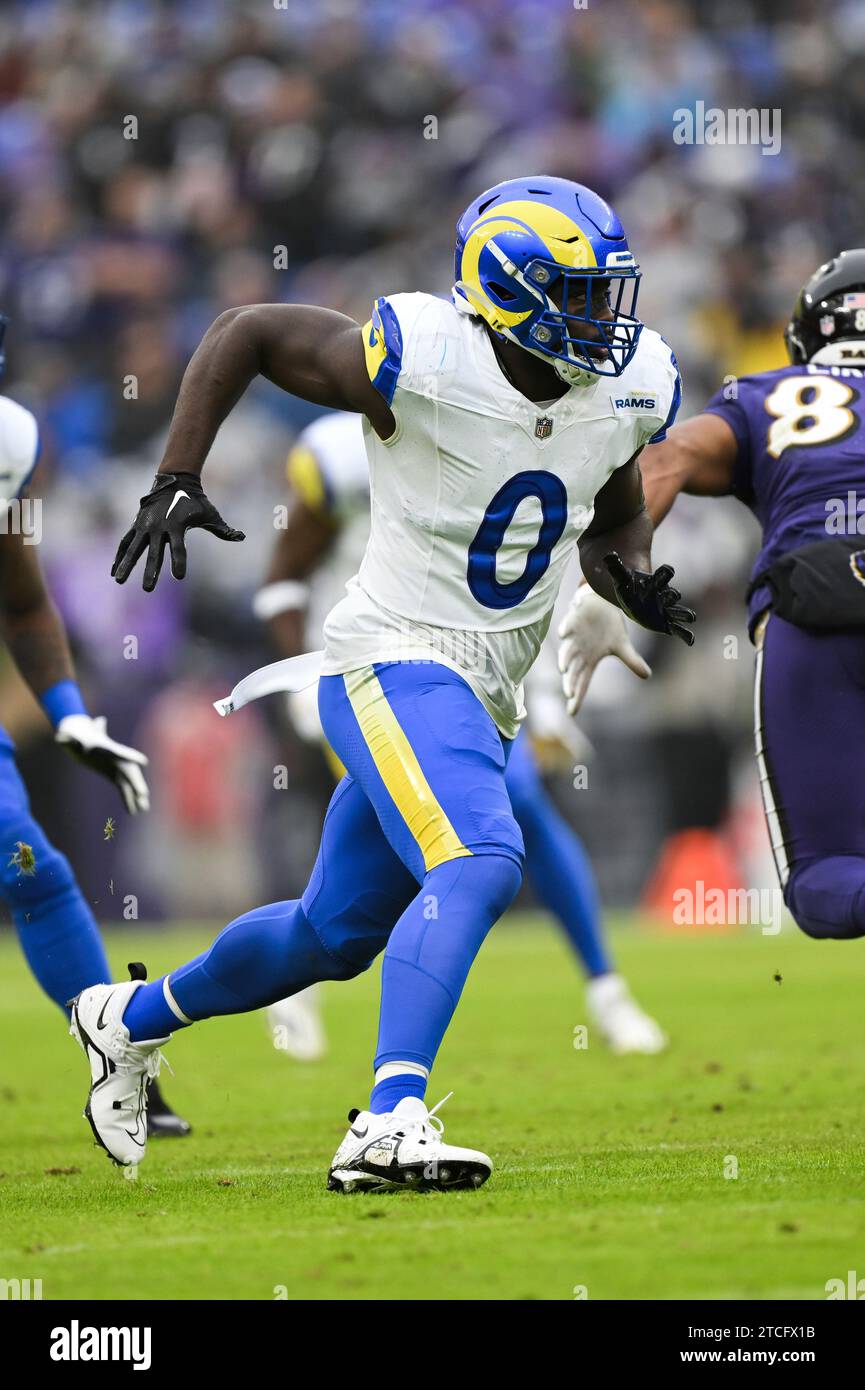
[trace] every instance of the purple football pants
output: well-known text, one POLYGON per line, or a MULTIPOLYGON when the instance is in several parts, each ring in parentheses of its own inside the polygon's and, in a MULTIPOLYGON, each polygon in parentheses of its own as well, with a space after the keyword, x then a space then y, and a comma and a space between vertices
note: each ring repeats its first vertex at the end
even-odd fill
POLYGON ((818 938, 851 938, 865 935, 865 633, 809 633, 771 614, 757 658, 755 693, 755 742, 767 822, 785 902, 801 930, 818 938))

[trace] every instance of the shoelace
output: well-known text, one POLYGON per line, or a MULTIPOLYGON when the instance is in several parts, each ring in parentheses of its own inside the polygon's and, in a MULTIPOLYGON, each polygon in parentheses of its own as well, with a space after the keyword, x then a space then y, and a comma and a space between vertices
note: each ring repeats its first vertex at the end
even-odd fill
POLYGON ((125 1043, 121 1038, 121 1047, 117 1049, 120 1055, 114 1061, 121 1066, 130 1068, 136 1071, 144 1070, 150 1080, 158 1076, 163 1062, 171 1074, 174 1075, 171 1065, 160 1048, 147 1053, 140 1052, 135 1044, 125 1043))
MULTIPOLYGON (((174 1073, 170 1063, 161 1050, 158 1049, 144 1057, 144 1075, 137 1083, 134 1088, 118 1097, 115 1107, 120 1114, 130 1114, 137 1124, 146 1106, 146 1088, 149 1081, 158 1077, 163 1061, 173 1077, 174 1073)), ((130 1047, 134 1048, 135 1044, 127 1044, 123 1051, 127 1051, 130 1047)), ((125 1056, 122 1060, 128 1066, 128 1062, 125 1056)), ((135 1071, 139 1072, 139 1067, 135 1064, 135 1071)))
POLYGON ((120 1096, 116 1103, 116 1109, 121 1116, 129 1114, 136 1124, 141 1120, 142 1114, 146 1109, 146 1094, 147 1082, 158 1077, 163 1062, 170 1073, 174 1077, 173 1069, 165 1054, 158 1049, 147 1057, 146 1066, 146 1080, 142 1077, 134 1089, 120 1096))
POLYGON ((406 1131, 417 1129, 424 1131, 431 1130, 434 1137, 439 1138, 443 1135, 444 1127, 443 1121, 438 1117, 437 1113, 451 1097, 454 1093, 450 1092, 429 1111, 424 1119, 419 1118, 405 1125, 406 1131))

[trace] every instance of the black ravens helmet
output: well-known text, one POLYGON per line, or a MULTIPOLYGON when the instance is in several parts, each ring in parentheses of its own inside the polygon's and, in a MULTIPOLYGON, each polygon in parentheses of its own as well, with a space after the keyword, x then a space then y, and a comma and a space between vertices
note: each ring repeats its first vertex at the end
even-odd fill
POLYGON ((792 364, 809 363, 821 352, 821 360, 829 360, 836 365, 865 366, 865 247, 844 251, 820 267, 801 290, 785 333, 785 341, 792 364), (821 351, 832 344, 833 352, 824 356, 821 351))

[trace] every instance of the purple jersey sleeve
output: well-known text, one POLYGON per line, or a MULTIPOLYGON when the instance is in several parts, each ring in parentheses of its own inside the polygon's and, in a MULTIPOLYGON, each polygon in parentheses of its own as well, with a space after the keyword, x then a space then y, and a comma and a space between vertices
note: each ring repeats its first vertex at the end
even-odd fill
POLYGON ((751 431, 746 403, 741 399, 741 383, 734 380, 719 389, 710 399, 703 412, 717 415, 726 421, 733 432, 737 445, 737 454, 731 479, 730 493, 749 505, 754 497, 751 431))
POLYGON ((865 372, 854 368, 797 364, 735 379, 716 393, 705 409, 726 419, 738 444, 730 491, 751 509, 762 528, 762 545, 753 569, 749 601, 751 625, 772 600, 766 577, 774 561, 791 551, 828 536, 827 519, 847 498, 865 493, 865 372))

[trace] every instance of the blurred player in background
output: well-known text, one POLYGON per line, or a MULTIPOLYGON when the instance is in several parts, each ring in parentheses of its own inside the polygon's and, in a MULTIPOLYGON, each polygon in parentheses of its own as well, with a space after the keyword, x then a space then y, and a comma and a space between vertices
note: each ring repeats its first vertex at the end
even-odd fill
MULTIPOLYGON (((141 491, 142 468, 158 467, 182 369, 210 321, 231 305, 280 301, 331 305, 362 321, 382 285, 440 292, 450 251, 439 233, 443 214, 454 221, 475 190, 498 182, 506 159, 603 187, 641 251, 641 317, 674 343, 695 413, 728 371, 741 375, 782 365, 780 330, 802 282, 837 245, 857 245, 865 219, 865 156, 858 86, 865 33, 852 0, 804 0, 795 6, 740 0, 731 24, 721 7, 685 0, 630 0, 580 7, 529 0, 325 0, 321 3, 214 0, 167 7, 158 0, 125 5, 96 0, 86 6, 8 6, 0 100, 0 194, 5 212, 0 250, 0 300, 15 311, 15 395, 41 420, 45 496, 76 512, 75 526, 49 527, 40 553, 52 592, 87 670, 88 698, 106 714, 123 707, 129 663, 105 653, 98 609, 80 583, 141 491), (693 105, 696 83, 709 108, 774 106, 795 113, 802 103, 802 72, 819 122, 785 118, 782 155, 766 159, 758 145, 677 145, 671 138, 671 112, 693 105), (147 113, 137 139, 125 138, 126 113, 147 113), (120 387, 120 373, 138 379, 136 399, 120 387), (437 139, 424 139, 429 112, 437 113, 437 139)), ((747 692, 723 701, 703 642, 691 653, 667 650, 649 699, 633 702, 626 672, 612 670, 586 722, 605 784, 581 827, 606 904, 633 908, 670 832, 690 823, 694 771, 676 736, 711 709, 732 778, 750 740, 747 692), (627 838, 616 832, 624 814, 631 815, 627 838)), ((137 828, 123 842, 148 915, 211 919, 216 891, 230 878, 229 915, 281 893, 270 885, 251 898, 243 882, 258 875, 252 810, 232 842, 247 871, 231 876, 223 844, 200 848, 202 873, 182 872, 189 836, 137 828)), ((163 663, 198 680, 206 666, 232 685, 239 671, 234 624, 200 619, 232 602, 239 629, 261 576, 264 551, 237 560, 205 598, 214 570, 205 541, 189 586, 167 588, 147 630, 167 616, 163 663)), ((271 489, 262 443, 265 414, 279 440, 302 429, 317 413, 260 378, 219 435, 208 491, 232 523, 249 532, 250 472, 271 489)), ((312 849, 305 830, 310 792, 290 767, 278 817, 290 826, 282 869, 295 897, 312 849)), ((149 687, 137 665, 137 722, 163 721, 158 674, 138 597, 130 597, 116 610, 148 651, 149 687)), ((195 765, 160 757, 157 731, 147 776, 161 807, 199 780, 195 765)), ((707 598, 728 632, 736 630, 736 596, 727 566, 707 598)), ((726 546, 732 504, 706 508, 704 557, 726 546)), ((50 781, 51 748, 34 746, 32 796, 50 781)), ((80 842, 70 854, 83 884, 96 869, 80 842)), ((663 546, 675 565, 686 517, 663 546)), ((199 736, 197 721, 171 733, 188 742, 199 736)), ((260 534, 269 533, 269 507, 260 505, 260 534)))
POLYGON ((91 1062, 90 1118, 107 1153, 119 1164, 141 1161, 129 1127, 140 1128, 144 1078, 172 1032, 204 1018, 260 1008, 320 980, 352 978, 384 951, 379 1037, 369 1111, 355 1111, 328 1173, 330 1188, 475 1187, 488 1179, 493 1163, 485 1153, 444 1143, 441 1122, 424 1102, 429 1073, 477 952, 520 888, 524 849, 503 776, 524 713, 522 683, 545 638, 558 589, 577 542, 589 582, 647 628, 694 642, 669 566, 651 572, 650 535, 636 458, 647 441, 662 437, 678 410, 681 380, 671 349, 635 316, 640 270, 614 211, 585 186, 541 175, 499 183, 471 203, 458 223, 453 297, 405 292, 379 298, 365 328, 335 311, 291 304, 249 306, 224 313, 206 333, 184 375, 165 454, 153 486, 120 544, 112 573, 124 583, 145 551, 144 588, 155 588, 167 547, 175 579, 186 575, 185 532, 196 525, 231 543, 243 540, 204 495, 200 474, 219 426, 258 374, 316 405, 362 413, 370 462, 372 528, 361 571, 327 621, 318 702, 325 736, 347 771, 329 805, 318 859, 303 899, 257 908, 228 926, 206 953, 154 983, 88 988, 74 1004, 72 1031, 91 1062))
MULTIPOLYGON (((784 337, 792 365, 737 379, 716 392, 701 414, 673 428, 665 441, 648 447, 640 461, 649 513, 657 527, 681 492, 703 496, 734 495, 752 510, 764 530, 748 593, 749 630, 756 649, 755 744, 767 825, 784 900, 801 930, 815 938, 851 939, 865 935, 865 782, 858 762, 865 717, 865 500, 865 416, 861 400, 865 380, 865 248, 842 252, 817 270, 800 293, 784 337)), ((577 594, 562 626, 560 660, 570 712, 577 713, 598 660, 614 653, 639 673, 620 613, 586 587, 577 594)))
MULTIPOLYGON (((274 552, 266 586, 255 595, 255 614, 268 623, 282 656, 292 657, 318 644, 324 621, 361 565, 370 531, 369 469, 360 415, 330 414, 304 429, 287 460, 291 495, 287 518, 274 552)), ((561 697, 550 702, 539 689, 536 704, 531 684, 537 665, 528 673, 528 729, 518 733, 508 759, 504 782, 526 847, 526 866, 535 895, 560 924, 588 978, 587 999, 589 1013, 604 1041, 618 1054, 660 1052, 667 1042, 661 1029, 634 1001, 623 978, 615 973, 603 931, 597 887, 587 853, 546 792, 532 746, 535 737, 572 765, 580 749, 561 697)), ((268 1019, 279 1048, 304 1061, 321 1055, 324 1045, 317 985, 268 1007, 268 1019)), ((338 781, 345 771, 323 738, 315 685, 288 697, 295 730, 307 741, 321 744, 338 781)))
MULTIPOLYGON (((129 814, 149 809, 149 795, 142 769, 148 761, 143 754, 108 737, 105 719, 90 717, 79 688, 63 623, 45 587, 38 559, 37 536, 26 490, 39 458, 39 436, 35 416, 8 398, 0 395, 0 503, 6 524, 0 532, 0 633, 18 669, 55 730, 55 741, 87 766, 115 783, 129 814)), ((0 894, 11 910, 16 931, 28 964, 45 993, 68 1015, 70 1002, 82 989, 110 978, 110 970, 95 918, 76 881, 68 860, 50 843, 31 813, 27 793, 16 766, 12 738, 0 727, 0 894)), ((154 1137, 183 1137, 190 1126, 167 1107, 154 1078, 148 1080, 147 1132, 154 1137)), ((0 378, 4 367, 3 341, 7 321, 0 315, 0 378)))

